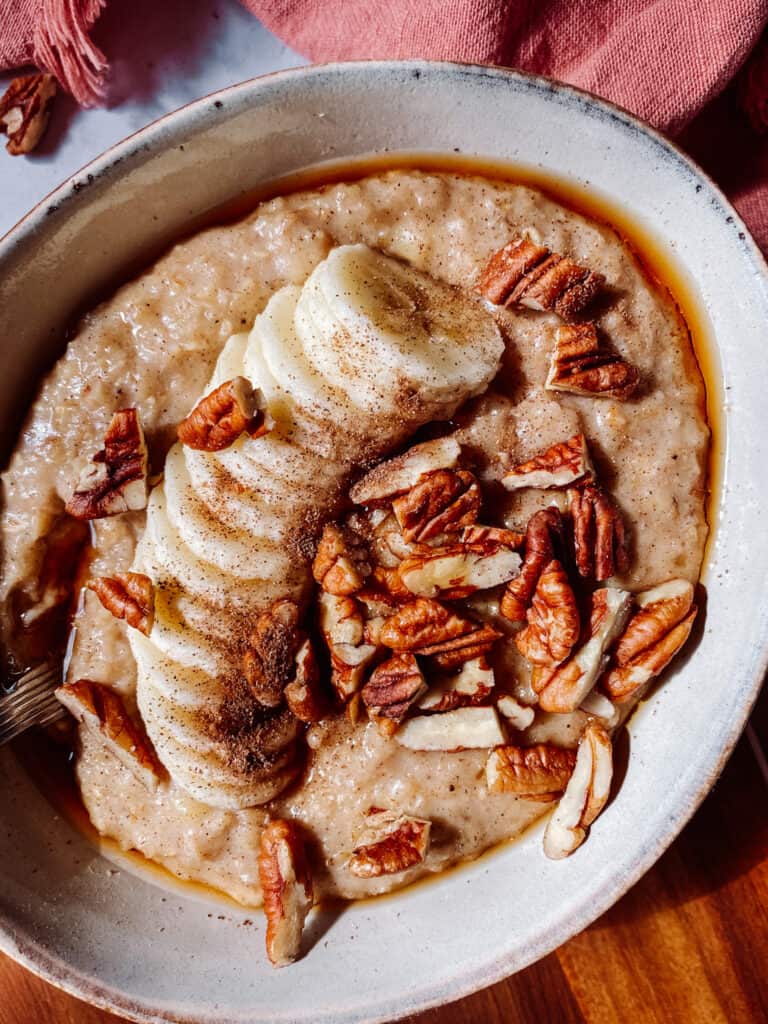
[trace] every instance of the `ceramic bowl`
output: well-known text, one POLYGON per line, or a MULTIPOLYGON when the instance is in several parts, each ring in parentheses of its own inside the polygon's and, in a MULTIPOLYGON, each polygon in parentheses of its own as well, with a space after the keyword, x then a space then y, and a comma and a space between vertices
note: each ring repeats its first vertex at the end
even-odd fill
POLYGON ((459 997, 523 968, 592 922, 640 877, 672 841, 708 791, 742 729, 763 675, 768 637, 768 546, 758 543, 768 491, 763 368, 768 304, 767 269, 741 221, 715 186, 674 146, 628 114, 581 92, 540 78, 483 67, 444 63, 371 63, 316 67, 270 75, 202 99, 144 129, 87 166, 36 208, 0 244, 0 400, 7 439, 41 367, 58 352, 63 325, 87 299, 134 267, 143 254, 178 236, 198 214, 269 179, 323 161, 394 150, 476 154, 549 171, 602 195, 644 226, 690 283, 715 342, 722 401, 718 443, 723 475, 713 514, 715 536, 706 568, 707 619, 697 646, 628 726, 631 754, 619 794, 597 822, 587 843, 566 862, 549 862, 541 853, 541 828, 455 872, 387 898, 316 914, 310 929, 311 953, 290 969, 274 971, 264 963, 262 916, 171 892, 107 861, 45 801, 7 749, 3 751, 0 817, 0 948, 57 986, 136 1020, 232 1024, 252 1021, 350 1022, 391 1020, 459 997))

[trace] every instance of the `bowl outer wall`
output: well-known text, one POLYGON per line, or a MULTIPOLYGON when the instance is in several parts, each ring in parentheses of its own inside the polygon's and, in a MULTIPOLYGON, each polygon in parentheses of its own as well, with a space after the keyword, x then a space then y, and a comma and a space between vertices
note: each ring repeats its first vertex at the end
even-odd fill
POLYGON ((84 998, 137 1019, 214 1022, 390 1020, 456 998, 528 965, 586 926, 616 900, 662 853, 707 793, 746 720, 766 664, 768 547, 756 543, 766 492, 762 357, 768 306, 768 282, 762 258, 738 217, 712 183, 671 144, 623 111, 571 88, 505 70, 453 64, 372 62, 315 67, 267 76, 198 101, 142 130, 89 165, 44 201, 0 243, 0 311, 6 343, 0 352, 0 399, 6 439, 38 372, 61 348, 62 326, 87 297, 125 273, 146 250, 176 238, 190 220, 258 183, 319 162, 388 150, 454 152, 518 162, 559 174, 617 201, 661 240, 693 281, 714 330, 724 382, 724 475, 707 578, 708 609, 701 642, 682 667, 629 724, 631 756, 621 791, 595 825, 589 842, 566 862, 549 862, 541 853, 541 826, 520 840, 432 883, 334 914, 320 913, 311 929, 319 939, 308 956, 289 970, 273 971, 264 963, 261 915, 227 911, 150 884, 108 863, 40 797, 8 751, 3 751, 4 796, 0 813, 0 947, 49 980, 84 998))

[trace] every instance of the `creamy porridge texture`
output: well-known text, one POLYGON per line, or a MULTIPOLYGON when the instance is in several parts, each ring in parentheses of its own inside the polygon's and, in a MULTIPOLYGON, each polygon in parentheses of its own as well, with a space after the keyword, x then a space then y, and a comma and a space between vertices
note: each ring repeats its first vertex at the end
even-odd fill
MULTIPOLYGON (((323 519, 335 516, 349 483, 431 421, 448 421, 486 500, 479 522, 524 534, 532 516, 554 502, 566 513, 565 491, 501 486, 505 473, 558 443, 584 435, 597 479, 610 492, 628 530, 628 564, 610 585, 642 593, 671 579, 697 582, 706 539, 705 483, 708 440, 702 383, 684 323, 665 291, 649 282, 628 246, 611 229, 571 211, 535 189, 470 176, 402 170, 289 195, 266 203, 238 224, 211 229, 185 241, 86 318, 43 386, 4 478, 4 598, 6 611, 31 626, 61 597, 61 583, 46 573, 46 538, 61 520, 79 472, 100 446, 115 410, 136 407, 146 434, 153 471, 166 470, 145 511, 94 520, 87 575, 144 572, 157 582, 154 628, 148 637, 114 617, 90 591, 78 607, 68 678, 109 683, 135 712, 139 661, 138 706, 161 759, 177 781, 147 788, 90 729, 81 726, 75 773, 94 827, 186 878, 203 881, 250 905, 260 904, 258 837, 270 818, 296 819, 311 837, 315 897, 358 897, 393 889, 514 836, 551 806, 552 792, 535 788, 525 795, 485 782, 489 749, 413 750, 364 717, 335 712, 304 730, 285 709, 274 714, 282 722, 284 762, 269 761, 269 772, 285 772, 272 794, 241 782, 256 766, 246 742, 246 761, 212 769, 188 750, 188 710, 175 708, 167 687, 156 700, 152 681, 164 672, 181 693, 200 661, 199 650, 210 651, 212 675, 221 650, 239 648, 236 624, 265 610, 278 597, 307 597, 312 554, 323 519), (389 397, 398 390, 384 368, 362 375, 354 353, 338 345, 339 394, 357 372, 359 412, 345 424, 340 396, 309 411, 294 433, 282 434, 279 394, 268 402, 278 426, 264 438, 239 440, 217 461, 230 482, 254 471, 247 453, 298 440, 319 453, 310 466, 300 466, 269 498, 264 455, 257 455, 259 500, 243 512, 234 493, 229 514, 252 523, 255 536, 273 522, 266 563, 243 567, 256 553, 230 546, 224 534, 206 559, 205 536, 194 535, 195 492, 212 460, 172 445, 178 425, 211 388, 241 373, 263 388, 258 369, 248 374, 248 338, 274 328, 274 353, 288 352, 281 302, 300 309, 308 278, 338 260, 339 247, 364 244, 436 279, 436 306, 452 312, 440 328, 475 345, 476 358, 459 367, 452 396, 429 383, 406 405, 389 397), (605 287, 589 309, 603 343, 638 371, 640 382, 630 400, 549 391, 545 386, 564 320, 555 312, 518 306, 491 308, 455 290, 472 288, 490 257, 514 237, 525 235, 605 276, 605 287), (373 875, 349 870, 349 860, 369 808, 382 808, 432 825, 425 854, 403 871, 373 875), (157 531, 170 521, 194 554, 182 597, 160 586, 162 550, 157 531), (157 641, 158 631, 181 616, 201 638, 192 668, 173 635, 157 641), (249 579, 267 575, 272 587, 249 590, 249 579), (287 515, 293 525, 289 535, 279 525, 287 515), (194 771, 176 767, 196 757, 194 771)), ((587 723, 608 714, 598 703, 556 714, 552 684, 543 682, 533 724, 523 712, 536 701, 528 660, 545 675, 549 668, 514 642, 515 631, 500 612, 501 586, 469 596, 464 606, 503 634, 489 657, 495 670, 494 701, 508 694, 513 742, 575 749, 587 723)), ((590 726, 579 749, 580 773, 589 758, 597 787, 605 755, 590 726)), ((688 601, 683 583, 637 602, 636 616, 662 602, 688 601)), ((618 636, 629 616, 629 597, 615 613, 618 636)), ((630 710, 631 699, 617 706, 611 727, 630 710)), ((556 828, 567 828, 565 799, 556 828)))

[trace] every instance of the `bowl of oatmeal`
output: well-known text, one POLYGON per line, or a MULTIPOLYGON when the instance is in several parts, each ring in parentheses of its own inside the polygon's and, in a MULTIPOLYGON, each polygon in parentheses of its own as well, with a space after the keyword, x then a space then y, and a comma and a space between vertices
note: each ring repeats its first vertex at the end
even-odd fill
POLYGON ((59 986, 136 1020, 389 1020, 447 1001, 524 967, 587 925, 654 863, 703 798, 741 730, 763 673, 766 631, 762 555, 747 544, 766 488, 758 470, 761 400, 754 373, 767 304, 765 269, 741 222, 712 184, 669 143, 618 109, 563 86, 506 71, 446 64, 375 63, 302 69, 243 84, 184 108, 110 151, 61 187, 2 241, 0 287, 8 344, 4 350, 3 626, 7 677, 49 656, 67 657, 59 697, 71 715, 54 730, 4 749, 2 949, 59 986))

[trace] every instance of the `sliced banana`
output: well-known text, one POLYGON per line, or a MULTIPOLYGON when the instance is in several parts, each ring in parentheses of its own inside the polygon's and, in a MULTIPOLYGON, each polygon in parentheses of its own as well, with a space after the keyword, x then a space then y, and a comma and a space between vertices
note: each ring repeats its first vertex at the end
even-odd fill
POLYGON ((174 445, 167 458, 164 479, 149 496, 146 530, 137 548, 134 568, 150 576, 155 586, 155 619, 149 638, 132 629, 129 634, 138 669, 137 701, 151 740, 174 781, 198 799, 221 808, 243 808, 264 802, 278 794, 298 772, 296 741, 300 724, 288 711, 256 718, 246 731, 214 736, 210 724, 229 712, 225 681, 239 685, 240 660, 256 613, 280 597, 301 601, 311 583, 310 563, 297 544, 308 537, 307 523, 332 512, 354 466, 397 447, 429 419, 448 419, 465 399, 481 391, 496 374, 504 346, 493 318, 484 308, 457 291, 365 246, 342 246, 316 268, 303 288, 291 286, 274 295, 250 332, 234 335, 223 348, 206 393, 240 375, 261 391, 276 427, 256 440, 245 435, 229 448, 211 454, 174 445))

